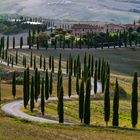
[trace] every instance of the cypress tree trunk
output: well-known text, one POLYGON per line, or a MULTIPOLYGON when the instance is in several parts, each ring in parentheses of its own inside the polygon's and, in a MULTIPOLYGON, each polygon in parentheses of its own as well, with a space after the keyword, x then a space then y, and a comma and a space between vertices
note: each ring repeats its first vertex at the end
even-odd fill
POLYGON ((15 99, 16 93, 16 72, 14 70, 13 74, 12 85, 12 94, 15 99))
POLYGON ((45 106, 44 93, 44 78, 42 78, 42 82, 41 95, 41 110, 43 117, 44 115, 45 110, 45 106))
POLYGON ((137 71, 136 73, 135 71, 134 76, 132 87, 132 93, 131 106, 132 106, 131 113, 131 120, 133 128, 135 128, 137 124, 138 118, 138 82, 137 71))
POLYGON ((72 85, 71 74, 69 74, 68 87, 68 96, 71 97, 72 87, 72 85))
POLYGON ((110 79, 109 81, 109 76, 107 76, 106 86, 104 100, 104 119, 106 123, 107 126, 108 124, 108 122, 110 118, 110 93, 109 89, 110 81, 109 83, 110 79))
POLYGON ((119 108, 119 87, 117 79, 116 81, 116 85, 114 97, 113 104, 113 123, 112 121, 113 126, 117 126, 118 128, 119 124, 119 112, 118 114, 119 108))
POLYGON ((86 83, 86 91, 85 104, 84 118, 84 124, 89 125, 90 125, 90 98, 91 84, 91 79, 89 78, 86 83))
POLYGON ((46 74, 45 85, 45 95, 47 101, 49 97, 49 81, 48 70, 46 70, 46 74))
POLYGON ((34 106, 34 77, 32 75, 31 88, 31 95, 30 104, 30 108, 31 112, 33 112, 34 106))
POLYGON ((81 124, 84 116, 84 80, 82 80, 80 87, 79 100, 79 117, 81 121, 81 124))

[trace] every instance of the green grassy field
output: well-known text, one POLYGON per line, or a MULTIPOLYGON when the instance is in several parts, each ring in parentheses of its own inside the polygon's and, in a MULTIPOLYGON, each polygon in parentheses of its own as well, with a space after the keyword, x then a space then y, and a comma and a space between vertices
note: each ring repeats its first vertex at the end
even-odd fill
MULTIPOLYGON (((39 56, 41 55, 47 58, 50 56, 48 55, 53 55, 56 60, 55 65, 55 67, 58 67, 57 63, 58 65, 57 59, 58 59, 61 52, 62 56, 62 61, 64 61, 64 66, 65 68, 65 63, 69 56, 70 53, 73 58, 76 58, 78 54, 79 54, 81 58, 81 62, 83 62, 83 60, 85 52, 88 54, 93 55, 95 60, 99 58, 99 57, 103 58, 108 61, 111 66, 111 69, 112 73, 132 76, 134 71, 140 71, 140 48, 118 48, 114 49, 103 49, 105 50, 97 49, 77 49, 73 49, 73 50, 69 49, 65 49, 65 50, 61 49, 53 50, 55 49, 41 50, 32 49, 34 50, 24 49, 21 50, 17 49, 20 53, 21 59, 23 54, 27 56, 29 59, 31 50, 35 55, 39 56)), ((11 54, 15 54, 15 51, 11 50, 10 52, 11 54)), ((27 59, 28 61, 30 60, 28 59, 27 59)), ((38 60, 39 62, 39 57, 38 60)))
MULTIPOLYGON (((135 140, 140 139, 140 116, 139 119, 138 126, 136 130, 131 128, 130 112, 131 106, 130 102, 131 96, 131 90, 132 78, 131 76, 135 70, 139 72, 140 68, 140 48, 133 49, 127 48, 128 49, 113 49, 97 50, 93 49, 89 50, 78 50, 80 49, 74 50, 59 50, 61 49, 55 50, 51 49, 47 50, 40 50, 38 51, 33 49, 33 54, 37 55, 38 63, 39 61, 39 55, 43 55, 44 57, 48 58, 51 53, 55 58, 55 66, 57 69, 58 63, 59 54, 62 53, 62 66, 65 70, 66 60, 69 56, 70 52, 73 57, 74 57, 80 54, 82 60, 86 51, 87 55, 88 54, 94 55, 95 60, 100 57, 104 57, 110 63, 111 67, 111 96, 113 93, 115 80, 117 77, 120 85, 126 92, 128 98, 121 99, 120 104, 120 128, 114 128, 110 126, 112 122, 110 119, 109 127, 105 127, 103 112, 103 100, 92 100, 91 103, 92 108, 91 111, 91 127, 86 127, 80 124, 78 117, 78 102, 76 101, 65 102, 65 119, 73 122, 77 122, 75 126, 68 126, 53 124, 37 123, 18 119, 6 116, 3 112, 0 111, 0 140, 12 140, 10 139, 19 140, 23 140, 25 139, 30 140, 34 139, 35 140, 40 140, 49 139, 54 140, 58 139, 65 140, 87 139, 94 140, 100 140, 104 139, 106 140, 110 139, 115 140, 130 140, 134 139, 135 140)), ((11 84, 9 84, 9 81, 2 81, 2 104, 13 101, 11 84)), ((46 106, 46 113, 50 117, 57 119, 57 115, 56 108, 57 102, 49 102, 46 106)), ((20 62, 19 66, 22 62, 22 54, 26 55, 29 63, 30 50, 25 49, 21 50, 17 49, 19 52, 20 57, 19 58, 20 62)), ((17 96, 15 100, 22 99, 23 95, 22 96, 23 89, 22 85, 17 85, 17 96)), ((6 72, 13 71, 13 69, 6 66, 0 64, 0 72, 6 72)), ((67 94, 67 77, 64 77, 64 90, 66 96, 67 94)), ((55 79, 54 82, 53 95, 56 96, 56 85, 57 83, 55 79)), ((73 78, 73 93, 76 94, 75 87, 75 78, 73 78)), ((42 115, 37 107, 34 115, 42 115)), ((9 50, 10 54, 14 55, 16 50, 9 50)), ((21 71, 24 69, 14 69, 15 70, 21 71)), ((31 113, 27 110, 26 111, 27 113, 31 113)), ((138 91, 140 92, 140 85, 138 91)), ((112 116, 112 110, 111 112, 111 118, 112 116)), ((139 106, 140 108, 140 101, 139 106)))

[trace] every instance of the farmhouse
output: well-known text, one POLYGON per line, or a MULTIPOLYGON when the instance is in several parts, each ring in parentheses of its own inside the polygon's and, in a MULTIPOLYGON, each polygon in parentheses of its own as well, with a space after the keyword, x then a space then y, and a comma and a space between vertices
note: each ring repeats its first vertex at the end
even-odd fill
POLYGON ((97 25, 85 24, 73 24, 71 28, 72 32, 72 35, 77 36, 84 35, 88 33, 97 33, 105 31, 102 29, 104 28, 97 25))
POLYGON ((125 27, 124 25, 120 25, 111 23, 112 24, 106 24, 104 27, 104 31, 105 33, 108 29, 108 32, 115 32, 120 31, 124 31, 125 27))

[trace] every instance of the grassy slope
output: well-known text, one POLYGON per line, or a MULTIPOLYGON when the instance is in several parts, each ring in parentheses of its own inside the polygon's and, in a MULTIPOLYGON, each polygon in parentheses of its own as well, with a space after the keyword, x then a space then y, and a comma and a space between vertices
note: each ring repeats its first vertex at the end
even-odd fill
MULTIPOLYGON (((78 126, 70 126, 72 127, 67 126, 55 125, 43 124, 27 122, 23 120, 21 120, 10 118, 4 115, 0 111, 0 139, 21 139, 31 139, 29 140, 36 139, 47 139, 45 138, 52 139, 98 139, 125 139, 140 139, 139 130, 130 133, 131 129, 116 129, 112 128, 96 127, 90 127, 90 128, 78 126)), ((86 52, 92 54, 97 58, 102 56, 107 59, 108 59, 113 71, 117 73, 132 74, 133 69, 139 69, 140 67, 140 57, 139 55, 140 49, 137 49, 137 51, 133 51, 130 49, 118 49, 102 50, 104 51, 98 50, 94 50, 94 48, 91 52, 86 50, 86 52)), ((121 86, 125 87, 125 89, 130 95, 131 91, 131 88, 132 78, 127 76, 115 75, 113 74, 111 78, 112 83, 114 83, 115 78, 118 77, 119 82, 121 86)), ((72 53, 74 56, 80 52, 79 50, 75 51, 67 50, 69 51, 57 50, 58 51, 53 50, 50 50, 46 51, 39 51, 39 54, 42 54, 47 57, 51 54, 58 58, 60 52, 63 53, 64 60, 67 58, 69 53, 72 53)), ((3 102, 12 101, 13 99, 11 95, 11 85, 3 84, 2 87, 2 94, 3 102)), ((18 86, 17 94, 17 98, 22 98, 22 86, 18 86)), ((67 82, 63 82, 65 83, 65 94, 67 91, 67 82)), ((84 54, 85 50, 81 50, 81 59, 84 54)), ((29 50, 22 50, 22 51, 29 55, 29 50)), ((8 71, 8 67, 5 67, 4 70, 8 71)), ((38 53, 35 49, 34 53, 38 54, 38 53)), ((127 101, 126 105, 128 106, 130 105, 127 101)), ((54 85, 54 87, 56 83, 55 81, 54 85)), ((75 86, 73 90, 75 91, 75 86)), ((54 90, 54 95, 55 93, 55 88, 54 90)), ((96 121, 93 123, 96 124, 96 121)), ((123 126, 125 126, 124 123, 123 126)))
MULTIPOLYGON (((111 65, 111 69, 113 73, 124 75, 128 75, 132 76, 132 75, 134 71, 138 71, 139 73, 140 67, 140 48, 134 48, 136 49, 128 48, 118 48, 116 49, 103 49, 105 50, 97 49, 98 50, 92 49, 88 49, 90 50, 85 49, 79 50, 80 49, 74 50, 68 49, 64 50, 60 49, 54 50, 55 49, 41 50, 39 51, 35 49, 36 50, 32 50, 34 54, 39 55, 43 54, 42 55, 48 58, 50 54, 51 56, 52 54, 55 58, 59 58, 59 55, 60 53, 64 55, 62 55, 62 60, 66 61, 67 57, 68 59, 70 52, 74 59, 80 53, 81 59, 81 61, 84 57, 85 51, 88 55, 89 54, 93 55, 95 59, 99 58, 100 57, 104 57, 109 63, 111 65)), ((30 50, 24 49, 19 51, 29 56, 30 54, 30 50)), ((12 52, 13 54, 13 51, 12 52)))

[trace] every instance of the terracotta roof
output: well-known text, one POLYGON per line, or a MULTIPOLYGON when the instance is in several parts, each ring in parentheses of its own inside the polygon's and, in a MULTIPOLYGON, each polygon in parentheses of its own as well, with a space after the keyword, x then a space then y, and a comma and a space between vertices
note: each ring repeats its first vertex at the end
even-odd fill
POLYGON ((102 28, 96 25, 86 24, 85 24, 73 24, 71 28, 72 29, 93 29, 102 28))

